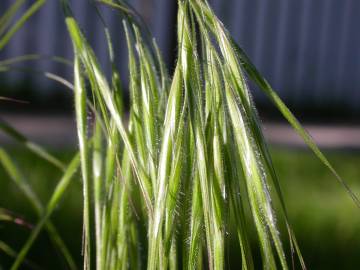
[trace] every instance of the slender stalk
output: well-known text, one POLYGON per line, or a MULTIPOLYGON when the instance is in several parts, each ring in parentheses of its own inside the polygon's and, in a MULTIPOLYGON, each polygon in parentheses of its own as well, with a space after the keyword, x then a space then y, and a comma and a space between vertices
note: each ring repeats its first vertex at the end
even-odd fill
POLYGON ((75 104, 76 116, 77 130, 79 143, 83 184, 84 209, 83 213, 84 231, 83 242, 84 269, 90 269, 91 263, 90 265, 91 259, 90 260, 91 253, 91 247, 90 208, 90 178, 89 149, 87 135, 87 121, 86 98, 86 93, 83 80, 81 73, 82 73, 80 66, 79 58, 76 56, 74 63, 74 78, 75 104))

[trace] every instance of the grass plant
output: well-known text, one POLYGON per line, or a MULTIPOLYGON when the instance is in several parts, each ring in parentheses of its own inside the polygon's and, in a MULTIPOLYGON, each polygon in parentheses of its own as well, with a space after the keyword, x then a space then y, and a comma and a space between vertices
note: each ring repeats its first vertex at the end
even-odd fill
MULTIPOLYGON (((122 0, 105 0, 99 1, 118 11, 124 27, 128 47, 130 107, 128 116, 124 111, 121 78, 116 68, 110 33, 104 25, 112 68, 110 81, 105 75, 94 52, 73 15, 67 0, 62 1, 66 24, 74 47, 74 80, 73 84, 79 152, 67 167, 40 147, 35 147, 16 131, 4 123, 0 127, 35 153, 65 172, 46 206, 41 206, 36 197, 4 150, 0 150, 0 160, 8 173, 38 210, 40 219, 14 262, 12 269, 18 269, 42 228, 47 228, 52 236, 57 235, 49 218, 65 192, 72 177, 80 165, 83 185, 83 245, 84 269, 228 269, 229 243, 235 240, 238 256, 238 268, 254 270, 255 264, 249 235, 255 227, 263 269, 306 268, 301 252, 289 222, 278 179, 262 131, 247 80, 251 79, 263 90, 318 157, 336 176, 356 203, 360 205, 358 200, 274 91, 257 71, 243 51, 238 47, 205 0, 179 0, 177 24, 178 52, 175 70, 171 76, 167 71, 158 48, 135 11, 122 0), (290 249, 285 249, 284 238, 278 229, 281 222, 286 225, 290 249), (90 124, 86 116, 94 114, 94 121, 90 124), (275 209, 273 200, 281 202, 279 209, 275 209)), ((60 245, 70 267, 75 268, 64 246, 60 245)))

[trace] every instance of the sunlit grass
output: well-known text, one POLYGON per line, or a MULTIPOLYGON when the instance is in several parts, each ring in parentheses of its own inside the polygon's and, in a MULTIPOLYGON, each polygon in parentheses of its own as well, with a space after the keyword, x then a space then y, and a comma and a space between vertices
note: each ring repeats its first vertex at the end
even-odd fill
MULTIPOLYGON (((235 43, 205 0, 178 0, 178 52, 175 70, 172 75, 166 71, 159 51, 136 12, 122 1, 100 1, 118 10, 121 16, 128 47, 130 106, 129 117, 125 116, 120 75, 116 68, 111 36, 104 24, 112 69, 110 81, 105 75, 92 49, 73 15, 67 1, 62 0, 65 20, 74 48, 74 84, 66 83, 74 92, 79 151, 67 166, 39 146, 34 145, 4 122, 0 127, 34 153, 64 171, 47 204, 43 205, 16 163, 4 149, 0 149, 0 160, 6 172, 33 205, 39 216, 39 220, 15 260, 12 269, 18 269, 43 227, 47 229, 65 258, 70 268, 75 268, 74 262, 49 218, 66 192, 72 178, 80 166, 83 186, 83 269, 224 269, 230 266, 229 255, 238 254, 236 259, 243 269, 252 269, 260 264, 255 254, 261 254, 261 264, 264 269, 287 269, 291 266, 306 268, 297 242, 289 221, 277 174, 264 138, 247 80, 252 79, 265 93, 322 162, 335 176, 359 206, 359 201, 270 86, 257 71, 245 54, 235 43), (94 122, 87 121, 90 113, 94 122), (258 243, 249 242, 256 237, 258 243)), ((7 44, 6 33, 3 40, 7 44)))
MULTIPOLYGON (((276 149, 271 149, 274 165, 278 173, 291 220, 309 269, 329 269, 339 268, 350 269, 359 262, 357 252, 360 247, 360 217, 357 209, 346 194, 335 181, 329 181, 331 175, 310 152, 299 149, 276 149)), ((82 227, 81 220, 82 203, 81 194, 81 185, 80 181, 74 181, 66 193, 52 220, 57 226, 61 235, 80 266, 81 237, 79 235, 82 227)), ((62 175, 50 165, 28 152, 18 148, 7 148, 8 153, 16 157, 17 163, 28 177, 29 184, 34 187, 34 190, 45 203, 50 197, 50 192, 55 186, 55 181, 62 175)), ((0 200, 0 205, 5 208, 21 214, 28 221, 36 222, 36 216, 24 197, 12 182, 0 180, 0 189, 2 193, 0 200)), ((354 191, 359 191, 360 172, 354 165, 360 163, 360 156, 358 152, 340 152, 328 151, 327 155, 337 166, 344 178, 348 179, 350 185, 354 191)), ((46 269, 62 269, 59 257, 43 260, 41 251, 45 249, 51 254, 53 247, 44 236, 37 240, 32 253, 27 258, 46 269)), ((17 226, 9 224, 2 227, 2 241, 6 241, 17 249, 25 239, 29 231, 17 228, 9 229, 17 226), (9 235, 17 235, 15 239, 9 235)), ((52 153, 65 162, 70 161, 73 151, 56 150, 52 153)), ((5 254, 0 252, 1 258, 4 268, 12 258, 7 258, 5 254)), ((4 171, 0 169, 0 179, 9 179, 4 171)), ((251 240, 253 244, 257 243, 255 235, 251 240)), ((236 265, 237 257, 232 260, 232 265, 236 265)))

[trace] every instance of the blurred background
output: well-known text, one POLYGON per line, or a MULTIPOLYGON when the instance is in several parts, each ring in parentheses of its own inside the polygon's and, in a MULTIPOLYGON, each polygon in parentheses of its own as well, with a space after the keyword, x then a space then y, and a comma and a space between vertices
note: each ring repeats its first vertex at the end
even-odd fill
MULTIPOLYGON (((360 17, 360 0, 304 0, 298 1, 276 0, 211 0, 211 4, 226 27, 284 101, 306 127, 319 145, 324 149, 330 160, 355 192, 360 195, 360 120, 360 37, 359 33, 360 17)), ((254 98, 264 124, 264 132, 271 146, 275 167, 278 171, 292 223, 309 269, 356 269, 360 262, 360 214, 341 186, 320 162, 308 150, 262 93, 251 84, 254 98)), ((43 72, 50 72, 72 81, 72 67, 49 60, 52 55, 72 60, 72 47, 67 34, 59 1, 48 1, 42 9, 16 34, 12 40, 0 53, 0 60, 27 54, 40 54, 42 59, 17 64, 12 72, 0 72, 0 96, 4 96, 24 100, 26 104, 0 101, 0 117, 8 121, 34 141, 46 146, 50 151, 64 160, 69 160, 76 147, 76 137, 72 93, 66 87, 45 77, 43 72)), ((128 0, 142 16, 159 44, 169 71, 173 70, 176 57, 176 1, 162 0, 128 0)), ((44 202, 48 200, 60 174, 31 154, 23 151, 0 131, 0 145, 10 151, 44 202)), ((75 255, 80 261, 81 231, 81 183, 74 181, 66 199, 54 215, 54 221, 75 255)), ((104 70, 109 70, 108 54, 102 24, 91 1, 77 0, 72 3, 74 12, 97 55, 104 70)), ((0 207, 13 211, 32 223, 36 223, 36 217, 25 200, 0 166, 0 207)), ((97 5, 112 33, 118 67, 123 75, 122 79, 126 87, 127 56, 121 24, 121 20, 116 11, 97 5)), ((44 233, 29 254, 33 262, 42 262, 43 269, 62 269, 62 263, 44 233), (43 263, 43 249, 52 255, 43 263)), ((29 234, 28 228, 0 221, 0 239, 18 250, 29 234)), ((0 265, 8 265, 11 260, 2 250, 0 241, 0 265)), ((1 0, 0 13, 4 12, 14 0, 1 0)), ((29 0, 23 10, 31 4, 29 0)))

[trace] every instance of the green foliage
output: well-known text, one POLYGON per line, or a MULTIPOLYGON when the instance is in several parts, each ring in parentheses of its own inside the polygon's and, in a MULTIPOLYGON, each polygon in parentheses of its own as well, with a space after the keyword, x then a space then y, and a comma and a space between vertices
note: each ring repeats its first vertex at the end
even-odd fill
MULTIPOLYGON (((131 106, 129 118, 126 126, 118 90, 108 83, 91 48, 72 15, 69 6, 63 1, 68 29, 74 45, 75 56, 76 82, 88 80, 98 114, 93 135, 98 144, 89 149, 85 146, 89 139, 84 132, 85 99, 83 82, 75 90, 80 149, 93 152, 94 228, 90 228, 88 186, 90 152, 82 155, 85 204, 84 212, 85 236, 85 250, 95 247, 96 269, 122 268, 141 268, 143 250, 134 249, 135 239, 141 238, 139 223, 146 224, 147 269, 202 268, 206 264, 211 269, 223 269, 226 265, 226 233, 230 226, 229 221, 234 221, 244 269, 253 269, 253 261, 249 244, 247 225, 255 226, 257 232, 264 268, 271 269, 279 267, 287 269, 289 264, 277 226, 277 221, 268 184, 273 181, 281 203, 282 214, 289 232, 290 246, 296 250, 301 266, 305 267, 298 245, 290 227, 277 178, 261 130, 254 105, 246 81, 244 70, 255 80, 309 145, 318 157, 336 174, 333 168, 268 84, 262 78, 233 40, 204 0, 178 1, 178 59, 171 81, 164 71, 162 61, 156 46, 148 41, 147 33, 132 8, 122 1, 100 1, 121 12, 128 43, 131 106), (118 217, 103 219, 110 207, 118 210, 118 217), (104 178, 104 168, 113 170, 114 179, 104 178), (244 212, 249 207, 252 219, 248 221, 244 212), (95 233, 96 243, 91 246, 90 233, 95 233), (101 145, 107 145, 106 151, 99 150, 101 145)), ((84 265, 89 269, 93 259, 85 255, 84 265)), ((118 75, 113 69, 113 78, 118 75)), ((111 41, 108 40, 111 53, 111 41)), ((350 192, 356 202, 356 197, 350 192)))
MULTIPOLYGON (((167 72, 156 44, 152 42, 141 19, 129 5, 119 0, 101 2, 117 9, 122 16, 128 46, 129 68, 130 112, 127 118, 124 113, 120 77, 113 63, 111 82, 107 80, 93 51, 72 14, 67 1, 62 0, 65 20, 74 48, 74 90, 79 152, 67 168, 41 148, 35 147, 6 123, 0 127, 35 153, 64 171, 64 175, 58 184, 46 208, 42 206, 5 151, 0 150, 0 160, 10 176, 29 198, 39 213, 40 220, 17 257, 12 269, 18 269, 43 226, 52 227, 49 217, 65 192, 72 177, 81 162, 84 206, 84 233, 83 237, 84 269, 198 269, 223 269, 228 267, 229 243, 235 239, 242 269, 254 269, 254 259, 249 241, 253 227, 256 232, 264 269, 289 268, 290 263, 306 268, 296 240, 289 223, 278 180, 264 139, 255 107, 246 80, 247 75, 260 86, 319 158, 336 176, 357 204, 359 200, 349 189, 295 118, 268 84, 256 70, 243 52, 235 43, 205 0, 178 0, 178 53, 176 67, 172 77, 167 72), (286 251, 278 227, 283 220, 289 234, 290 252, 286 251), (93 125, 88 124, 87 117, 90 109, 95 117, 93 125), (273 199, 280 199, 280 212, 274 208, 273 199), (92 98, 91 102, 87 99, 88 93, 92 98), (275 192, 269 191, 272 184, 275 192)), ((109 51, 109 59, 115 62, 110 34, 104 25, 109 51)), ((70 267, 75 267, 62 246, 70 267)), ((52 229, 50 235, 56 235, 52 229)))
MULTIPOLYGON (((10 178, 27 198, 38 215, 39 216, 45 215, 46 218, 42 219, 40 223, 41 225, 38 230, 45 225, 52 241, 59 249, 67 261, 68 265, 72 270, 76 268, 75 264, 68 250, 53 224, 48 219, 56 204, 61 197, 61 195, 65 190, 69 180, 74 172, 74 165, 69 168, 65 173, 63 179, 60 181, 59 186, 54 192, 52 201, 49 202, 49 207, 45 209, 37 196, 28 183, 24 175, 20 171, 5 150, 0 148, 0 161, 10 178)), ((17 257, 12 269, 17 269, 24 259, 26 254, 39 231, 34 230, 34 236, 31 236, 17 257)))
POLYGON ((19 29, 25 24, 27 20, 37 12, 46 2, 46 0, 36 0, 23 14, 13 25, 11 22, 18 10, 25 4, 26 0, 16 0, 9 8, 5 13, 0 19, 0 51, 7 45, 10 40, 19 29))
MULTIPOLYGON (((58 187, 54 192, 53 197, 46 210, 36 194, 28 183, 26 178, 21 172, 12 159, 4 149, 0 148, 0 162, 11 179, 27 198, 37 214, 41 218, 40 223, 33 232, 29 239, 17 256, 12 269, 17 269, 24 260, 27 252, 30 248, 33 242, 44 225, 53 243, 59 250, 65 259, 70 269, 76 269, 75 263, 68 249, 51 221, 49 221, 49 217, 65 191, 69 180, 76 170, 76 164, 72 163, 68 169, 65 169, 65 165, 59 160, 50 154, 42 147, 30 141, 23 135, 17 131, 10 125, 1 119, 0 122, 0 129, 8 135, 38 156, 45 160, 64 172, 64 176, 61 180, 58 187)), ((13 24, 12 22, 16 14, 25 3, 25 0, 16 0, 0 18, 0 51, 6 46, 17 31, 45 4, 46 0, 36 0, 13 24)), ((2 248, 7 253, 12 256, 17 253, 5 243, 1 243, 2 248)), ((9 69, 6 65, 21 59, 8 59, 2 61, 2 67, 5 71, 9 69)), ((4 97, 0 98, 7 101, 17 101, 4 97)), ((29 57, 25 56, 23 60, 27 60, 29 57)))

